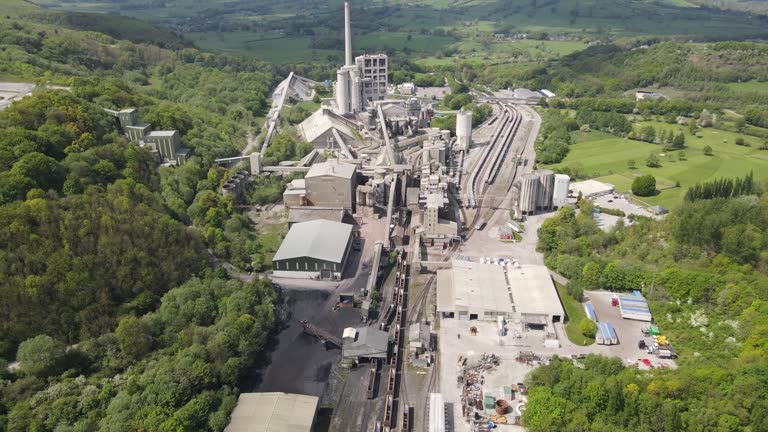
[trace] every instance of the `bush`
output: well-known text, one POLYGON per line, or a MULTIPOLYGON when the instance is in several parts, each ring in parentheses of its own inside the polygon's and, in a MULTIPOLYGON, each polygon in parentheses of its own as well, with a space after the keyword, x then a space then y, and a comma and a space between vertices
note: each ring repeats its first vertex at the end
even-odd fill
POLYGON ((566 289, 567 293, 573 298, 578 301, 581 302, 583 298, 583 293, 584 291, 581 283, 577 283, 577 279, 573 279, 567 284, 566 289))
POLYGON ((711 146, 708 145, 703 148, 703 154, 707 156, 712 156, 713 154, 713 150, 711 146))
POLYGON ((633 194, 645 197, 654 195, 656 192, 656 181, 655 177, 649 174, 635 178, 633 182, 631 187, 633 194))
POLYGON ((580 332, 586 337, 590 338, 594 338, 597 330, 597 326, 595 322, 589 318, 584 318, 580 321, 579 326, 580 332))

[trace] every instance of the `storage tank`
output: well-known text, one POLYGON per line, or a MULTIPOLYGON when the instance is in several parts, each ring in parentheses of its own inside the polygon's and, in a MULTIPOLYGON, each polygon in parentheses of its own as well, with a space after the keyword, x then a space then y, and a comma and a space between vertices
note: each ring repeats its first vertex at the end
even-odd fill
POLYGON ((554 174, 551 170, 542 170, 538 172, 541 184, 541 192, 539 196, 539 200, 538 207, 543 210, 551 210, 555 179, 554 174))
POLYGON ((538 174, 525 174, 521 180, 520 205, 521 212, 525 215, 531 215, 535 213, 539 200, 541 185, 540 179, 538 174))
POLYGON ((237 194, 236 187, 237 189, 236 185, 229 183, 231 182, 226 182, 222 187, 221 194, 222 192, 222 196, 226 196, 231 195, 236 196, 237 194))
POLYGON ((228 182, 226 183, 230 183, 235 185, 236 187, 236 193, 239 197, 243 192, 243 186, 241 180, 236 176, 232 176, 228 182))
POLYGON ((553 192, 552 205, 554 209, 558 209, 566 204, 569 190, 570 180, 568 175, 561 174, 557 174, 555 177, 555 182, 553 192))
POLYGON ((456 121, 457 121, 456 128, 457 141, 459 150, 468 151, 471 144, 472 122, 472 111, 462 111, 457 114, 456 121))
POLYGON ((343 70, 339 70, 337 73, 336 92, 336 100, 338 109, 338 113, 343 115, 348 113, 349 105, 349 76, 347 72, 343 70))

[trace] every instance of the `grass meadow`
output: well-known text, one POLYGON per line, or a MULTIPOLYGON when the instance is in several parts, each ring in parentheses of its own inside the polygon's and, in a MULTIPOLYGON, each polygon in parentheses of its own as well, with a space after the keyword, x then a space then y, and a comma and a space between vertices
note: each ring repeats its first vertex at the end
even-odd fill
MULTIPOLYGON (((687 188, 696 183, 723 177, 742 176, 752 171, 758 181, 768 180, 768 151, 758 149, 761 142, 756 138, 730 132, 708 128, 701 129, 702 137, 697 138, 686 133, 686 148, 682 151, 685 156, 681 159, 681 151, 666 152, 660 145, 626 139, 600 132, 572 132, 574 140, 568 155, 561 163, 547 166, 547 168, 577 167, 590 177, 613 184, 621 192, 629 192, 634 178, 639 175, 653 174, 656 178, 661 193, 652 197, 644 197, 638 200, 651 205, 657 204, 673 209, 681 203, 687 188), (649 168, 644 163, 651 153, 656 154, 661 161, 661 167, 649 168), (735 140, 743 137, 750 147, 736 145, 735 140), (713 156, 704 155, 703 148, 709 145, 713 150, 713 156), (636 169, 629 169, 628 160, 636 161, 636 169), (680 187, 674 187, 679 182, 680 187)), ((680 126, 657 122, 641 122, 635 127, 652 124, 656 129, 682 130, 680 126)))

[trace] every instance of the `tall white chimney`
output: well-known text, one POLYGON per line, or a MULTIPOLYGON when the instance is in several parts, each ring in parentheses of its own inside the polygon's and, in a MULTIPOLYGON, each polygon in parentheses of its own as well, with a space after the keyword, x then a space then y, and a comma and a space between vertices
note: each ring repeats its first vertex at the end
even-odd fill
POLYGON ((349 6, 349 0, 345 0, 344 5, 344 20, 345 42, 345 66, 352 66, 353 64, 352 54, 351 33, 350 4, 349 6))

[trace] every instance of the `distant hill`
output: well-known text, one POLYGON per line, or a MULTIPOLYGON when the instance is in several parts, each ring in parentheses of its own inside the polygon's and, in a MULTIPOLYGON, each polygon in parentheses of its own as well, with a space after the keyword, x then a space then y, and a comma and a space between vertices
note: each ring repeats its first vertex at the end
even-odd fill
POLYGON ((47 9, 47 5, 37 5, 31 2, 22 0, 3 0, 3 12, 13 16, 20 16, 27 20, 64 27, 75 30, 93 31, 106 34, 115 38, 140 43, 151 43, 160 47, 171 48, 190 47, 192 43, 165 28, 159 27, 146 21, 126 16, 108 14, 81 12, 66 12, 62 10, 47 9))

